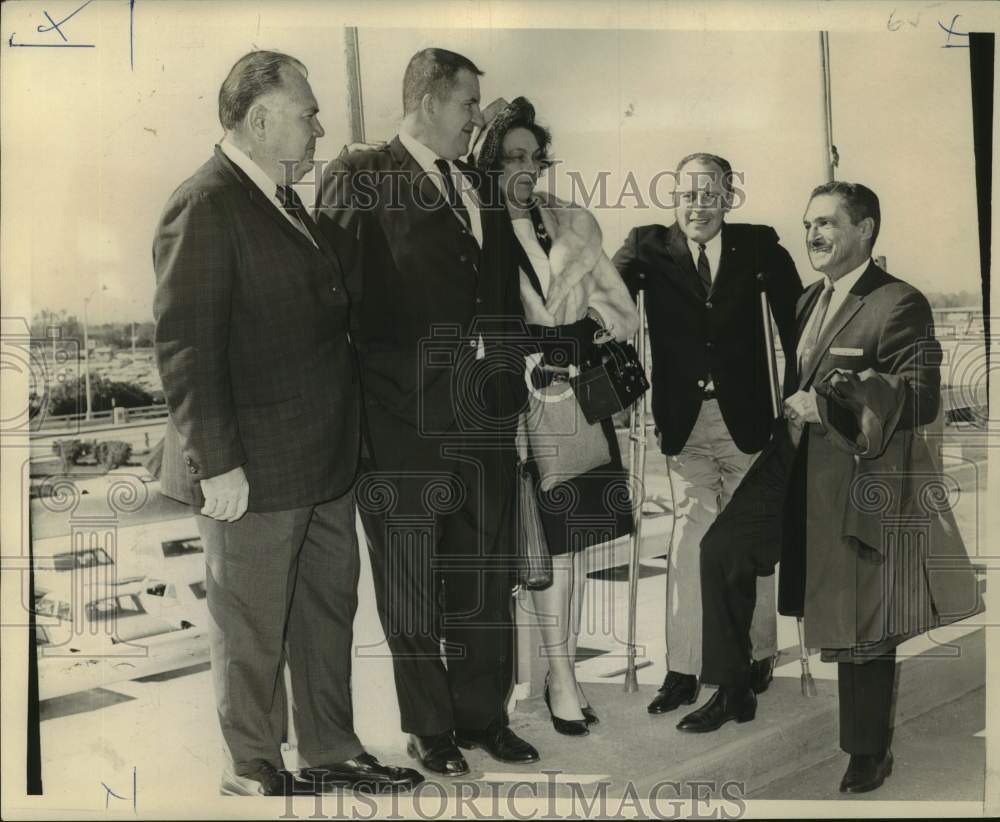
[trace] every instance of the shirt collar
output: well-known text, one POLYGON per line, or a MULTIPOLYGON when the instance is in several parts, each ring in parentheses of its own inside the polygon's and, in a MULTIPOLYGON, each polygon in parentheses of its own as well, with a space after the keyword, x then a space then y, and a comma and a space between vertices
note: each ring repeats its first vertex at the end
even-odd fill
POLYGON ((404 147, 425 172, 432 173, 440 173, 435 164, 436 160, 440 159, 434 151, 401 129, 398 135, 401 143, 404 147))
POLYGON ((224 154, 248 176, 266 196, 272 199, 277 199, 278 186, 249 156, 234 144, 226 137, 218 144, 224 154))
POLYGON ((866 259, 855 269, 831 283, 830 279, 825 277, 827 285, 832 285, 835 292, 842 294, 849 292, 860 278, 870 263, 870 259, 866 259))
MULTIPOLYGON (((720 227, 720 231, 713 237, 705 243, 706 254, 714 255, 721 249, 722 235, 722 231, 720 227)), ((686 237, 689 250, 696 261, 700 251, 698 243, 686 237)))

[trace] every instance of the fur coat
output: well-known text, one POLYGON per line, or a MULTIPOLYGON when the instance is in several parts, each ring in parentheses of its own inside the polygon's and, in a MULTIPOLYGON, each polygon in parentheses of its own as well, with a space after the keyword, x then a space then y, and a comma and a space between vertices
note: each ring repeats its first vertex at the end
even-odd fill
POLYGON ((549 258, 551 277, 547 298, 543 301, 533 287, 525 271, 520 271, 520 291, 527 322, 552 327, 572 323, 585 318, 588 306, 596 310, 613 336, 621 342, 630 339, 638 329, 639 319, 635 306, 622 278, 602 249, 602 232, 595 218, 585 209, 544 192, 535 195, 540 207, 541 218, 552 242, 549 258))

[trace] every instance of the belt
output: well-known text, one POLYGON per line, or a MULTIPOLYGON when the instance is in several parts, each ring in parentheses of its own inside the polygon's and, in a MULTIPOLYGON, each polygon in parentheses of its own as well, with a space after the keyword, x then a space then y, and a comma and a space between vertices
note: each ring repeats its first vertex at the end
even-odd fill
POLYGON ((713 400, 717 398, 716 390, 712 389, 703 391, 702 396, 703 401, 713 400))

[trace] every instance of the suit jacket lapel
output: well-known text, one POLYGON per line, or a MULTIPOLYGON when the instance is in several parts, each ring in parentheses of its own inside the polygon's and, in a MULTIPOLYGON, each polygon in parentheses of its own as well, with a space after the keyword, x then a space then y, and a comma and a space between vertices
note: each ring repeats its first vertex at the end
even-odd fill
POLYGON ((685 236, 678 225, 674 223, 668 230, 667 245, 669 254, 675 264, 670 271, 672 278, 701 302, 705 299, 703 288, 685 236))
POLYGON ((276 223, 281 230, 298 241, 313 246, 308 237, 293 225, 285 215, 281 213, 276 205, 267 198, 257 185, 216 146, 215 151, 216 160, 225 172, 236 178, 247 191, 250 200, 270 218, 276 223))
POLYGON ((446 197, 431 178, 430 174, 426 172, 407 150, 397 135, 389 144, 390 152, 402 170, 407 172, 412 189, 414 180, 419 180, 419 194, 412 198, 424 208, 428 208, 425 204, 436 204, 431 210, 446 209, 458 223, 462 227, 470 228, 461 217, 448 203, 446 197))
POLYGON ((732 261, 737 253, 737 249, 732 240, 731 233, 724 222, 721 232, 721 251, 719 264, 709 293, 710 297, 716 294, 719 289, 727 287, 730 279, 733 275, 732 261))
MULTIPOLYGON (((800 375, 800 389, 810 383, 832 342, 862 308, 865 302, 865 298, 875 287, 877 276, 881 270, 871 261, 868 267, 845 298, 835 314, 826 325, 817 341, 816 354, 812 357, 809 371, 800 375)), ((823 280, 819 282, 816 294, 821 293, 823 280)), ((816 303, 813 298, 810 303, 816 303)))
POLYGON ((316 246, 296 227, 290 221, 264 194, 257 185, 216 146, 215 151, 217 161, 225 172, 236 178, 246 189, 250 200, 273 220, 283 232, 297 242, 306 244, 310 249, 317 250, 332 262, 340 276, 343 277, 343 269, 340 263, 339 256, 318 227, 310 234, 317 242, 316 246))

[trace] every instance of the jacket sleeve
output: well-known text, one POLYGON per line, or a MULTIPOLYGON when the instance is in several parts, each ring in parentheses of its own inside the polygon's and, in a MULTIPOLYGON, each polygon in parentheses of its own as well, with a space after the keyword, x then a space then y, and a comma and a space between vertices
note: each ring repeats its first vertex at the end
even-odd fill
POLYGON ((630 232, 622 246, 614 255, 612 262, 622 277, 633 299, 635 299, 644 275, 638 253, 638 228, 633 228, 630 232))
POLYGON ((908 289, 894 306, 882 326, 877 347, 877 370, 881 373, 897 375, 904 380, 906 387, 903 397, 903 405, 897 428, 905 430, 934 422, 940 407, 940 368, 942 357, 940 344, 934 335, 933 314, 925 296, 915 289, 908 289))
POLYGON ((232 291, 238 263, 237 254, 222 208, 203 192, 194 192, 170 201, 162 217, 154 240, 153 259, 157 282, 153 308, 155 324, 154 340, 155 354, 171 418, 180 436, 184 457, 194 481, 216 476, 246 463, 231 393, 228 353, 232 291))
MULTIPOLYGON (((355 309, 360 304, 363 294, 363 233, 367 230, 366 219, 373 210, 376 196, 374 172, 354 169, 348 162, 348 150, 346 146, 340 156, 325 167, 318 191, 314 214, 318 227, 335 250, 345 273, 345 283, 355 309)), ((356 310, 351 312, 352 326, 356 328, 360 313, 356 310)))
POLYGON ((776 232, 768 226, 768 253, 766 257, 765 286, 774 319, 777 326, 785 361, 784 390, 786 394, 795 391, 795 310, 796 304, 804 289, 795 265, 788 251, 780 244, 776 232))

